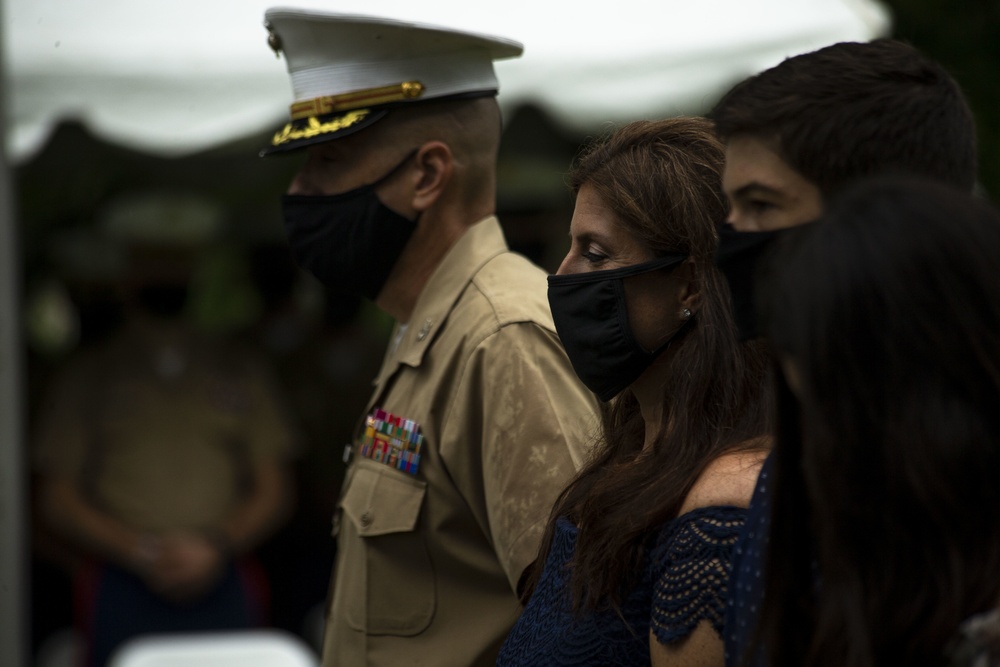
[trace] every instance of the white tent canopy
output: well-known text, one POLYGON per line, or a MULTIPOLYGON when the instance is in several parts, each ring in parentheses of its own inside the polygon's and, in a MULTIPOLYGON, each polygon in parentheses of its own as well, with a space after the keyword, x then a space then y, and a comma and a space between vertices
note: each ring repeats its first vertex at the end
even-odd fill
POLYGON ((509 0, 495 4, 442 0, 417 3, 394 0, 82 0, 4 0, 4 58, 8 73, 6 150, 14 162, 24 161, 43 145, 56 123, 67 118, 81 119, 93 133, 107 140, 168 156, 188 153, 265 130, 283 121, 291 95, 284 66, 267 47, 262 13, 267 6, 283 4, 388 16, 456 27, 513 38, 526 44, 523 58, 498 63, 502 105, 508 109, 525 102, 538 104, 567 126, 587 131, 607 122, 696 110, 727 85, 786 57, 838 41, 871 39, 888 31, 888 12, 874 0, 621 0, 598 7, 533 0, 509 0))

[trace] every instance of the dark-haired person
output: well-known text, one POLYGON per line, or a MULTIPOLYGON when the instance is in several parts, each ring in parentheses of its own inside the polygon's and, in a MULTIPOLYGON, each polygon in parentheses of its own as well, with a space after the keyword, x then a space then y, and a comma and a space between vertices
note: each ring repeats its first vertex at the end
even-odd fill
POLYGON ((894 40, 882 39, 866 43, 841 43, 789 59, 734 86, 718 103, 710 115, 726 145, 725 189, 731 204, 730 222, 741 231, 766 231, 794 226, 818 217, 825 199, 852 182, 867 176, 892 172, 917 174, 971 191, 976 179, 975 123, 959 87, 948 72, 910 46, 894 40))
POLYGON ((760 627, 769 666, 945 666, 952 641, 965 620, 994 610, 1000 597, 1000 393, 1000 276, 995 268, 1000 241, 1000 215, 985 202, 931 181, 878 180, 855 187, 831 203, 818 223, 798 231, 775 257, 781 266, 763 291, 761 327, 784 371, 785 389, 778 392, 781 415, 774 452, 773 516, 760 627))
MULTIPOLYGON (((717 132, 727 146, 723 185, 730 204, 729 223, 743 236, 742 245, 752 248, 742 260, 742 281, 730 282, 741 330, 746 336, 754 335, 752 265, 767 242, 784 229, 811 222, 821 213, 825 202, 853 181, 875 174, 907 173, 935 179, 967 191, 973 187, 976 174, 975 128, 972 115, 956 82, 939 66, 908 45, 884 39, 865 43, 840 43, 789 59, 734 86, 711 111, 717 132)), ((754 631, 762 594, 760 573, 768 538, 770 460, 764 462, 735 557, 727 607, 725 640, 728 665, 741 664, 754 631)), ((730 273, 725 260, 719 259, 723 269, 730 273)))
POLYGON ((588 149, 570 174, 577 201, 570 227, 571 247, 556 275, 549 278, 549 298, 558 333, 580 378, 606 403, 597 452, 557 501, 523 597, 526 609, 501 650, 499 665, 722 665, 722 618, 731 553, 767 443, 757 436, 768 432, 767 358, 756 343, 738 344, 725 282, 712 260, 717 244, 717 227, 726 215, 720 186, 724 150, 703 118, 630 123, 588 149))

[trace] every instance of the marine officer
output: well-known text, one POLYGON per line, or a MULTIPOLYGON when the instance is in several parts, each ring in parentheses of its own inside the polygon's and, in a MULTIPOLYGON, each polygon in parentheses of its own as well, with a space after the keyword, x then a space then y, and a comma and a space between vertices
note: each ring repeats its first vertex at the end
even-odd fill
POLYGON ((371 299, 397 323, 352 450, 352 459, 334 521, 338 549, 324 641, 323 665, 490 665, 519 611, 516 589, 534 557, 553 501, 581 464, 596 423, 596 401, 577 379, 555 333, 547 302, 545 272, 509 250, 495 214, 496 163, 501 127, 493 60, 518 56, 522 45, 506 39, 387 19, 274 8, 265 13, 270 45, 285 56, 294 91, 291 118, 263 153, 298 151, 306 156, 283 201, 285 223, 295 259, 331 288, 352 290, 371 299))

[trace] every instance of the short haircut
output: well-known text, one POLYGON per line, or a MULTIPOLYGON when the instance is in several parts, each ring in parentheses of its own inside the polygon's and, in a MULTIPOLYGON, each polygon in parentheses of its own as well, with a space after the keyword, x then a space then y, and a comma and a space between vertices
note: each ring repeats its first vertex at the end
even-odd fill
POLYGON ((781 64, 740 82, 723 96, 711 113, 719 135, 725 142, 736 136, 749 136, 773 143, 786 163, 817 186, 825 199, 853 181, 874 174, 895 173, 912 174, 944 182, 970 192, 976 179, 976 143, 974 119, 959 87, 946 70, 909 45, 885 38, 865 43, 843 42, 784 60, 781 64))

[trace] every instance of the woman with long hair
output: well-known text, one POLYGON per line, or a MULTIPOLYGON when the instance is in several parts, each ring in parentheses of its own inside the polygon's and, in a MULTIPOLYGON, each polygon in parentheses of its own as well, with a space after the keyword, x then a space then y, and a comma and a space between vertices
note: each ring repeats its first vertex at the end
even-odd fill
POLYGON ((1000 597, 1000 370, 1000 217, 987 203, 941 185, 917 181, 883 180, 860 185, 832 203, 820 222, 798 229, 770 264, 771 275, 763 290, 762 323, 785 376, 779 383, 771 534, 760 628, 763 652, 771 666, 927 666, 948 664, 947 650, 965 620, 995 608, 1000 597))
POLYGON ((525 610, 502 648, 499 665, 563 665, 722 664, 721 627, 730 557, 768 440, 767 358, 756 343, 739 344, 725 282, 712 263, 720 226, 728 211, 720 188, 724 151, 706 120, 695 117, 631 123, 590 147, 577 161, 569 178, 577 199, 570 227, 571 247, 556 276, 550 276, 549 297, 557 330, 577 373, 604 403, 600 436, 591 459, 561 495, 552 512, 537 561, 523 584, 525 610))

